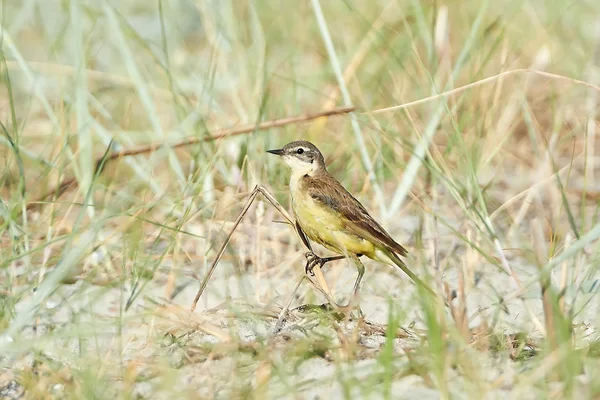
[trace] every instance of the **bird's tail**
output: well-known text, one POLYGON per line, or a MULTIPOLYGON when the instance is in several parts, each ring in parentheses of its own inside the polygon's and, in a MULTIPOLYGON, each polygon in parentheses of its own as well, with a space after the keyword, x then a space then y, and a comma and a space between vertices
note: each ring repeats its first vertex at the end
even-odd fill
POLYGON ((380 261, 395 265, 401 269, 414 283, 420 286, 431 294, 435 297, 436 295, 433 289, 411 271, 406 265, 403 260, 400 259, 398 255, 393 252, 389 250, 384 251, 378 251, 377 256, 380 261))

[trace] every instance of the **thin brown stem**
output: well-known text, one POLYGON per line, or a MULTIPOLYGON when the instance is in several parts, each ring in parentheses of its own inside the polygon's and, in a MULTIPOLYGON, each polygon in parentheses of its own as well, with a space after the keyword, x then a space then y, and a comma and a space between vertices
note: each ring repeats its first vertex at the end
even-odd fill
MULTIPOLYGON (((345 114, 354 111, 356 107, 341 107, 310 114, 304 114, 296 116, 277 119, 263 122, 259 124, 246 125, 236 128, 230 128, 217 130, 210 136, 188 138, 183 141, 171 144, 165 143, 157 143, 132 149, 125 149, 96 160, 96 173, 100 167, 100 161, 103 161, 104 166, 109 162, 124 157, 154 152, 159 149, 168 147, 173 149, 187 146, 203 142, 208 142, 217 140, 236 135, 251 133, 255 131, 286 126, 290 124, 299 123, 316 119, 321 117, 334 115, 345 114)), ((72 177, 67 179, 28 204, 27 208, 32 209, 48 198, 54 195, 58 198, 70 188, 78 183, 76 178, 72 177)))
POLYGON ((281 311, 278 317, 278 319, 275 325, 274 332, 275 334, 280 332, 283 325, 284 320, 288 313, 289 309, 298 289, 303 281, 308 277, 303 273, 298 280, 293 290, 281 311))
MULTIPOLYGON (((194 311, 200 298, 206 287, 208 282, 211 277, 234 233, 243 218, 248 211, 253 202, 259 193, 263 195, 280 213, 288 222, 291 226, 295 227, 296 232, 300 236, 302 244, 306 250, 312 252, 310 243, 306 238, 304 234, 295 221, 289 214, 268 191, 264 187, 257 185, 251 193, 242 210, 232 227, 226 239, 219 249, 217 255, 204 279, 201 283, 197 293, 194 299, 190 311, 194 311)), ((332 306, 337 306, 321 271, 320 266, 315 266, 314 272, 317 282, 316 284, 312 279, 308 278, 315 287, 323 293, 332 306)))
POLYGON ((290 124, 303 122, 326 116, 341 114, 345 114, 354 111, 356 107, 340 107, 312 114, 306 114, 290 117, 286 117, 268 121, 258 124, 246 125, 241 127, 230 129, 221 129, 209 136, 201 137, 193 137, 171 145, 164 143, 155 144, 134 149, 124 150, 109 156, 108 160, 116 159, 121 157, 135 155, 152 152, 158 149, 166 147, 175 148, 183 147, 203 142, 208 142, 232 136, 249 133, 259 130, 263 130, 285 126, 290 124))

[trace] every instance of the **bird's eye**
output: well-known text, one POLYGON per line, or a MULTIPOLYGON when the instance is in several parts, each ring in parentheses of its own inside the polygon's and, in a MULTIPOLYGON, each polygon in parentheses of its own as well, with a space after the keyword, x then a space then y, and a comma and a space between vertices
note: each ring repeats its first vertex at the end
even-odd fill
POLYGON ((300 148, 296 150, 297 155, 298 154, 302 154, 304 153, 304 149, 302 148, 300 148))

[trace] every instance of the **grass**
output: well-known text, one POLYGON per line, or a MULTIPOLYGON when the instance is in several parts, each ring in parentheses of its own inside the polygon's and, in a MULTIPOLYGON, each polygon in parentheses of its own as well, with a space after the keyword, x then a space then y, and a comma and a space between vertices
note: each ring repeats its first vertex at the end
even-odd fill
MULTIPOLYGON (((594 2, 462 2, 460 6, 431 2, 266 2, 138 2, 49 2, 32 0, 2 2, 0 77, 0 241, 0 398, 275 398, 370 397, 395 398, 596 398, 600 396, 599 319, 600 213, 598 103, 600 88, 600 7, 594 2), (188 312, 196 291, 252 188, 264 184, 282 204, 288 205, 288 171, 264 151, 301 138, 313 141, 325 153, 329 169, 411 253, 406 263, 437 290, 437 299, 421 292, 396 270, 369 261, 360 299, 365 319, 345 319, 314 306, 292 313, 279 334, 272 334, 276 320, 304 267, 302 248, 294 233, 267 202, 258 201, 243 220, 194 313, 188 312), (350 114, 304 117, 343 106, 358 107, 350 114)), ((356 271, 341 261, 325 269, 325 276, 338 301, 348 299, 356 271)), ((320 304, 325 300, 317 290, 304 283, 291 305, 320 304)))

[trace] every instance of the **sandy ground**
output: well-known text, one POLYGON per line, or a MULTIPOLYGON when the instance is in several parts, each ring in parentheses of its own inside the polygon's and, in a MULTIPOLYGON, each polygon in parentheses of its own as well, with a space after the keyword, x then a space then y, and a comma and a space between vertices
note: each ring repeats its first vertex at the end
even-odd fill
MULTIPOLYGON (((414 285, 387 266, 369 262, 361 294, 361 306, 366 320, 373 324, 373 329, 358 328, 355 320, 339 322, 339 332, 315 312, 292 313, 279 333, 274 334, 276 316, 292 289, 300 270, 301 260, 296 259, 297 268, 281 276, 272 269, 262 274, 235 274, 233 266, 224 263, 218 268, 198 306, 193 320, 186 314, 197 289, 197 281, 187 278, 177 281, 185 287, 168 306, 164 298, 165 277, 151 282, 131 308, 118 317, 123 296, 119 289, 107 289, 88 286, 83 291, 79 284, 64 287, 47 302, 36 331, 28 328, 24 335, 41 338, 40 350, 54 360, 68 360, 76 353, 100 354, 100 371, 110 377, 114 365, 128 365, 145 378, 132 385, 133 393, 142 398, 160 398, 166 377, 153 367, 157 360, 173 369, 170 379, 188 392, 208 396, 216 392, 218 398, 227 398, 233 385, 261 388, 261 379, 271 378, 263 390, 274 397, 292 397, 289 391, 301 393, 301 398, 340 398, 344 396, 343 380, 368 380, 371 373, 383 369, 376 356, 386 341, 384 328, 388 321, 390 304, 405 312, 400 323, 407 332, 394 340, 394 352, 400 354, 419 347, 423 316, 414 285), (340 332, 349 336, 358 334, 358 348, 353 361, 332 361, 342 356, 326 348, 321 357, 311 357, 292 368, 283 361, 295 345, 327 336, 330 349, 340 346, 340 332), (73 338, 53 337, 43 322, 50 321, 56 326, 72 324, 73 338), (287 371, 283 379, 272 365, 266 368, 261 352, 269 348, 268 360, 279 360, 287 371), (239 353, 245 345, 259 350, 256 355, 239 353), (226 345, 227 335, 236 345, 226 345), (71 292, 77 299, 68 300, 71 292), (217 334, 209 334, 213 328, 217 334)), ((497 312, 496 332, 527 332, 530 339, 543 337, 536 324, 536 319, 543 324, 541 301, 536 298, 524 301, 513 299, 507 303, 507 312, 497 312)), ((469 355, 486 367, 481 373, 486 382, 503 382, 486 395, 490 398, 500 398, 513 393, 513 384, 523 365, 484 353, 474 351, 469 355)), ((439 399, 439 391, 430 388, 416 375, 394 377, 392 388, 395 398, 439 399)), ((325 272, 337 299, 346 299, 354 277, 354 270, 341 261, 325 272)), ((467 293, 469 315, 479 308, 488 321, 497 309, 484 284, 467 293)), ((576 320, 590 325, 575 331, 582 342, 598 325, 599 298, 595 296, 576 320)), ((324 299, 306 283, 301 287, 292 307, 308 302, 319 304, 324 299)), ((510 294, 515 284, 505 275, 497 272, 490 280, 501 294, 510 294)), ((474 393, 461 386, 470 384, 454 369, 448 379, 452 393, 474 393)), ((5 379, 0 393, 4 399, 14 397, 19 391, 13 380, 5 379)), ((398 357, 395 367, 401 370, 409 363, 407 357, 398 357)), ((370 397, 360 391, 360 385, 352 385, 357 392, 351 397, 370 397)), ((15 365, 17 371, 31 360, 26 357, 15 365)), ((518 393, 519 398, 536 398, 534 393, 518 393)), ((474 328, 481 320, 475 317, 469 325, 474 328)), ((579 298, 581 304, 590 299, 588 295, 579 298)), ((455 283, 450 273, 444 280, 455 283)), ((10 376, 10 368, 3 376, 10 376)))
MULTIPOLYGON (((423 307, 415 286, 398 269, 367 260, 360 301, 366 324, 353 318, 336 322, 316 311, 292 311, 279 332, 274 332, 277 316, 304 270, 303 253, 286 245, 284 250, 245 241, 242 233, 229 247, 243 264, 231 264, 231 254, 218 266, 194 314, 188 312, 199 284, 193 275, 204 277, 207 267, 197 262, 179 264, 174 287, 181 289, 171 302, 166 299, 172 260, 167 260, 127 311, 124 306, 133 286, 129 280, 123 285, 125 290, 91 285, 82 281, 62 287, 44 303, 35 327, 29 325, 16 344, 0 381, 0 398, 17 398, 22 391, 14 378, 33 364, 33 355, 18 356, 20 347, 28 348, 32 339, 39 354, 77 370, 93 367, 106 381, 106 390, 100 397, 112 397, 126 386, 139 398, 173 398, 172 388, 178 388, 182 395, 228 398, 252 390, 273 398, 340 398, 350 395, 354 398, 379 397, 367 391, 375 386, 384 369, 378 357, 386 343, 386 332, 391 306, 400 317, 400 328, 393 342, 394 351, 392 388, 393 398, 436 399, 441 393, 412 370, 407 353, 421 354, 426 336, 423 307)), ((521 299, 515 297, 516 283, 495 266, 483 262, 459 247, 454 247, 456 260, 469 259, 470 268, 467 272, 466 301, 470 327, 475 333, 484 321, 493 325, 494 333, 507 335, 524 332, 533 345, 543 337, 544 319, 540 295, 536 285, 521 299), (499 295, 506 299, 503 307, 498 306, 499 295)), ((448 367, 448 390, 457 398, 468 398, 475 395, 490 398, 536 398, 540 394, 527 385, 519 385, 520 375, 531 370, 529 364, 511 361, 508 352, 479 351, 471 345, 458 350, 450 341, 447 351, 473 370, 468 373, 448 367)), ((575 345, 583 347, 596 338, 600 321, 600 297, 591 293, 576 296, 575 345)), ((343 260, 328 265, 324 272, 338 303, 346 304, 357 272, 343 260)), ((321 305, 326 299, 305 281, 293 301, 292 308, 306 304, 321 305)), ((509 262, 523 282, 537 270, 523 259, 511 258, 509 262)), ((443 271, 442 279, 452 290, 458 287, 459 276, 456 267, 443 271)), ((269 230, 270 240, 288 228, 279 226, 269 230)), ((250 224, 243 229, 256 233, 256 226, 250 224)), ((194 243, 199 254, 205 251, 201 244, 194 243)), ((60 396, 62 387, 58 384, 52 389, 60 396)), ((561 279, 557 270, 552 279, 557 282, 561 279)), ((447 243, 441 243, 439 248, 453 248, 447 243)), ((447 315, 444 320, 451 324, 452 319, 447 315)), ((204 264, 212 262, 211 253, 204 264)))

